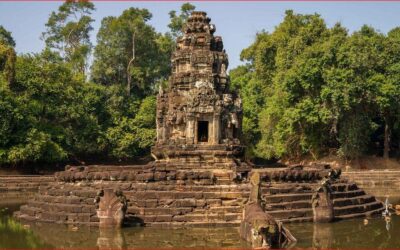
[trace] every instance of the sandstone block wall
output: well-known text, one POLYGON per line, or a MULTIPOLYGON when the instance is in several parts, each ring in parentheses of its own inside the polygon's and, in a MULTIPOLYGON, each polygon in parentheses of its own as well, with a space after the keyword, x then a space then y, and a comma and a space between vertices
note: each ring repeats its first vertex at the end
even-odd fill
MULTIPOLYGON (((218 171, 206 169, 202 171, 195 171, 170 168, 166 166, 154 165, 149 164, 141 166, 100 166, 72 167, 55 175, 55 181, 40 187, 38 195, 26 205, 22 206, 20 212, 16 214, 19 218, 33 221, 52 222, 66 224, 77 224, 98 225, 99 220, 96 214, 96 204, 95 200, 100 190, 105 189, 121 190, 128 200, 128 205, 126 223, 133 225, 139 225, 167 227, 176 226, 238 226, 242 218, 242 211, 249 198, 251 186, 247 180, 233 180, 231 171, 218 171)), ((270 169, 258 169, 261 179, 262 198, 266 206, 266 211, 276 219, 285 222, 293 222, 312 221, 313 215, 311 200, 313 193, 328 172, 324 170, 270 169)), ((335 219, 343 219, 366 216, 382 212, 382 203, 366 192, 355 183, 345 179, 336 181, 332 186, 332 194, 335 219)))
POLYGON ((13 192, 37 192, 40 186, 47 186, 50 182, 54 181, 54 176, 52 175, 41 176, 33 175, 0 175, 0 193, 13 192))
POLYGON ((209 171, 197 172, 167 170, 163 171, 147 166, 110 167, 104 166, 100 167, 94 166, 88 167, 74 168, 56 174, 56 182, 40 188, 39 195, 26 205, 21 207, 21 211, 17 216, 26 220, 72 224, 79 224, 98 225, 98 219, 96 213, 96 206, 94 201, 99 190, 111 188, 121 190, 128 200, 127 223, 157 226, 188 226, 239 225, 242 214, 242 207, 247 201, 250 189, 250 184, 218 184, 214 173, 209 171))
POLYGON ((367 192, 378 197, 383 197, 387 196, 392 197, 396 197, 400 200, 400 170, 371 170, 369 171, 347 171, 342 173, 342 176, 356 183, 367 192))

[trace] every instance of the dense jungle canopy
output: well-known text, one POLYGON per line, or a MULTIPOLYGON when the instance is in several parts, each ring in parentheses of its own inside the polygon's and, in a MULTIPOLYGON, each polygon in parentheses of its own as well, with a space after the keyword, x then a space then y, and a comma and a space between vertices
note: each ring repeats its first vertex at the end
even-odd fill
MULTIPOLYGON (((46 45, 40 54, 16 54, 14 40, 11 33, 0 26, 0 166, 19 166, 35 163, 64 163, 92 159, 128 160, 147 155, 155 139, 155 95, 159 86, 165 86, 170 70, 170 56, 174 47, 174 40, 178 36, 185 20, 195 8, 192 4, 183 4, 180 11, 170 11, 170 32, 160 34, 148 22, 153 16, 147 9, 129 8, 119 16, 104 17, 97 35, 97 43, 94 47, 89 40, 93 20, 91 14, 95 9, 94 3, 85 1, 67 1, 49 16, 42 37, 46 45), (91 54, 94 60, 89 65, 91 54)), ((307 15, 297 14, 288 10, 284 19, 272 32, 263 31, 256 34, 255 42, 241 52, 241 58, 244 64, 230 71, 231 87, 239 92, 244 104, 243 141, 247 147, 247 157, 270 159, 311 157, 315 159, 328 155, 334 155, 349 159, 365 155, 379 155, 386 158, 400 156, 400 28, 396 28, 384 35, 368 25, 351 34, 338 23, 330 28, 318 14, 307 15)))

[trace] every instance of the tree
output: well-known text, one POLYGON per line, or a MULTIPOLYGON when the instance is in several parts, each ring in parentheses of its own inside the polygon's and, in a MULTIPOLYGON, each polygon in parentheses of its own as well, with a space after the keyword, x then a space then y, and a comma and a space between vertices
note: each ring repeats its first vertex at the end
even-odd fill
POLYGON ((265 104, 265 96, 264 89, 261 83, 254 77, 255 73, 251 70, 249 65, 243 65, 245 66, 240 66, 230 71, 231 83, 231 87, 233 91, 238 90, 243 101, 243 114, 244 114, 242 123, 243 135, 243 143, 247 145, 246 153, 246 157, 251 159, 258 155, 255 146, 259 141, 261 135, 260 130, 258 125, 259 121, 258 115, 262 108, 265 104))
POLYGON ((166 78, 170 71, 169 60, 172 49, 172 40, 155 31, 154 28, 147 23, 152 17, 151 13, 146 9, 129 8, 123 12, 121 16, 117 17, 107 17, 103 19, 100 29, 97 35, 97 43, 94 54, 94 61, 92 67, 92 77, 93 81, 104 85, 123 84, 128 86, 128 93, 134 89, 136 95, 146 95, 153 92, 156 84, 166 78), (130 86, 132 81, 134 85, 130 86))
POLYGON ((141 103, 135 102, 131 103, 135 106, 135 111, 138 110, 137 113, 129 112, 125 112, 124 114, 115 120, 114 126, 108 128, 106 135, 109 146, 109 152, 110 156, 119 159, 128 159, 134 156, 142 156, 150 153, 150 148, 153 144, 156 136, 155 126, 156 100, 155 96, 148 96, 141 103))
POLYGON ((75 75, 69 65, 57 53, 46 50, 39 54, 31 55, 22 55, 17 58, 15 83, 9 87, 3 84, 1 90, 1 104, 0 113, 3 114, 1 123, 6 125, 0 131, 0 164, 20 165, 25 163, 40 162, 60 162, 104 153, 106 146, 103 139, 103 133, 110 124, 110 116, 105 109, 106 97, 106 92, 103 86, 86 82, 84 78, 75 75))
POLYGON ((5 81, 10 85, 12 85, 14 81, 15 73, 15 68, 16 54, 14 49, 15 43, 14 39, 11 35, 11 33, 4 29, 4 27, 0 25, 0 78, 4 78, 5 81))
POLYGON ((4 44, 0 43, 0 78, 3 77, 7 81, 9 85, 12 85, 14 81, 15 75, 15 68, 16 54, 13 48, 4 44))
POLYGON ((7 31, 1 24, 0 27, 0 43, 4 45, 9 45, 7 46, 15 47, 16 44, 11 34, 11 32, 7 31))
POLYGON ((61 53, 62 57, 68 62, 70 63, 74 71, 84 74, 87 66, 87 61, 92 45, 90 41, 90 31, 93 29, 91 24, 94 20, 90 16, 92 11, 95 10, 93 3, 86 0, 68 0, 60 6, 57 12, 52 12, 46 24, 47 30, 41 35, 44 40, 47 48, 53 49, 61 53))
POLYGON ((170 20, 170 22, 168 26, 170 28, 172 36, 173 36, 174 40, 178 37, 182 35, 182 31, 183 27, 191 13, 192 12, 197 8, 193 5, 189 3, 184 3, 181 7, 179 16, 178 14, 177 16, 177 11, 173 10, 169 12, 170 20))
POLYGON ((383 157, 388 160, 390 151, 392 133, 395 128, 395 124, 399 122, 400 98, 400 44, 400 28, 395 28, 389 32, 384 42, 382 40, 380 45, 383 50, 382 55, 385 65, 384 73, 377 74, 373 79, 378 85, 376 101, 381 115, 384 121, 384 148, 383 157))
POLYGON ((388 159, 391 146, 391 140, 394 131, 398 137, 400 88, 398 75, 400 55, 399 38, 399 28, 394 29, 386 36, 377 32, 371 27, 365 26, 351 35, 338 23, 329 29, 319 15, 300 15, 287 10, 284 21, 271 33, 261 32, 257 34, 255 42, 249 47, 242 51, 241 59, 247 61, 246 65, 233 70, 231 75, 233 85, 238 87, 244 102, 244 128, 251 137, 245 136, 245 142, 257 145, 253 148, 255 155, 267 158, 299 158, 309 154, 315 159, 334 151, 340 156, 352 159, 367 153, 380 153, 381 148, 376 148, 376 144, 383 145, 383 156, 388 159), (246 120, 250 121, 251 126, 246 127, 246 120), (246 104, 250 107, 247 111, 246 104))
POLYGON ((318 95, 321 85, 321 67, 324 63, 322 43, 327 39, 329 31, 321 18, 317 15, 301 15, 295 14, 291 11, 287 11, 284 21, 270 34, 263 32, 258 34, 255 43, 250 47, 242 52, 242 57, 250 62, 254 74, 248 84, 255 82, 258 90, 253 93, 260 93, 259 100, 261 107, 256 115, 260 133, 256 148, 256 155, 269 158, 286 156, 298 157, 307 152, 317 156, 320 146, 326 138, 320 136, 325 128, 329 114, 318 95))

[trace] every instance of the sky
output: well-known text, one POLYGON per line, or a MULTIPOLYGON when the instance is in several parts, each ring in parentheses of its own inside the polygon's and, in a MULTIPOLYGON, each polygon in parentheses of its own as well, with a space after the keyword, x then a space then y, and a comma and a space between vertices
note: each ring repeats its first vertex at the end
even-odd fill
MULTIPOLYGON (((252 2, 198 1, 191 3, 195 5, 197 10, 206 11, 217 29, 216 34, 222 36, 225 48, 229 56, 231 69, 243 63, 240 59, 240 52, 254 41, 257 32, 264 30, 271 32, 283 19, 286 9, 293 9, 296 13, 307 14, 319 13, 330 27, 339 22, 351 32, 358 30, 364 24, 370 25, 385 34, 396 26, 400 26, 400 2, 319 2, 314 1, 304 2, 264 2, 256 1, 252 2)), ((10 31, 17 43, 16 48, 18 53, 40 52, 44 47, 44 43, 40 38, 41 33, 45 30, 45 24, 51 12, 56 11, 61 2, 6 2, 0 1, 0 24, 10 31)), ((93 25, 94 29, 91 35, 92 43, 96 44, 96 34, 100 26, 101 19, 107 16, 118 16, 126 9, 130 7, 147 8, 154 15, 150 23, 158 32, 168 32, 169 17, 167 13, 171 10, 178 10, 184 2, 131 1, 115 2, 109 2, 95 2, 96 10, 93 14, 95 21, 93 25)))

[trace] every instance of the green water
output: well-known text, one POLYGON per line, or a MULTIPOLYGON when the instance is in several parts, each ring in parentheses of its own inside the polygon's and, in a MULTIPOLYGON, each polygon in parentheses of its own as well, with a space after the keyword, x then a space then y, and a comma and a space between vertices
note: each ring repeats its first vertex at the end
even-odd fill
MULTIPOLYGON (((74 227, 62 225, 41 223, 29 224, 16 222, 11 216, 12 211, 18 209, 20 204, 9 204, 4 206, 4 202, 0 208, 0 248, 108 248, 177 248, 249 248, 248 244, 239 238, 238 228, 193 228, 181 229, 141 228, 125 228, 114 231, 101 231, 97 228, 81 227, 74 227)), ((294 247, 299 248, 319 247, 324 248, 400 248, 400 216, 393 215, 389 224, 382 218, 369 219, 367 224, 361 219, 349 220, 326 224, 319 224, 307 223, 286 225, 298 241, 294 247)))

